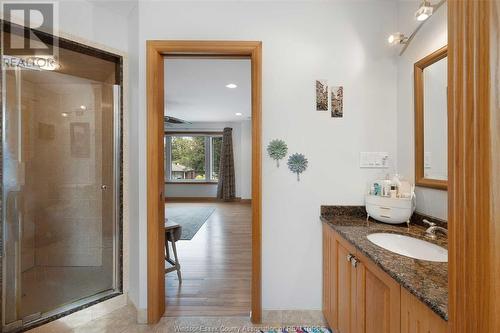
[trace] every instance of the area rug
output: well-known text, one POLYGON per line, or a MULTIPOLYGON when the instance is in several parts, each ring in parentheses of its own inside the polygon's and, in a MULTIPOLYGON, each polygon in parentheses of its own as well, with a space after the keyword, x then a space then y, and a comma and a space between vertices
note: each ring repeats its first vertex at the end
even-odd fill
POLYGON ((166 211, 166 218, 173 222, 177 223, 182 226, 181 240, 191 240, 197 232, 215 210, 215 207, 171 207, 171 208, 167 206, 166 211))

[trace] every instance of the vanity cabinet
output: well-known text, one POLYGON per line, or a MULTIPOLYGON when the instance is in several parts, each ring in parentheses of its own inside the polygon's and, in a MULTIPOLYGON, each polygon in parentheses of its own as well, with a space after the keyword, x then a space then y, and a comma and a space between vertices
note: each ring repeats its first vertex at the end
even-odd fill
POLYGON ((357 252, 355 260, 359 260, 356 264, 356 317, 357 329, 350 332, 365 333, 374 333, 378 332, 391 333, 395 333, 400 331, 400 298, 401 289, 400 285, 386 273, 384 272, 371 261, 361 254, 357 252))
POLYGON ((402 287, 391 277, 326 224, 323 224, 323 313, 330 327, 341 333, 413 333, 419 332, 442 333, 446 332, 447 323, 402 287))
POLYGON ((354 332, 356 325, 356 292, 356 269, 347 258, 355 252, 355 248, 343 239, 337 236, 335 232, 327 226, 323 225, 324 236, 323 241, 324 261, 323 265, 324 269, 323 272, 324 276, 323 309, 324 315, 330 325, 336 328, 341 332, 354 332), (337 287, 342 285, 342 288, 337 287))
POLYGON ((401 294, 401 333, 416 333, 420 332, 433 333, 447 333, 447 323, 440 317, 432 311, 424 304, 402 287, 401 294))

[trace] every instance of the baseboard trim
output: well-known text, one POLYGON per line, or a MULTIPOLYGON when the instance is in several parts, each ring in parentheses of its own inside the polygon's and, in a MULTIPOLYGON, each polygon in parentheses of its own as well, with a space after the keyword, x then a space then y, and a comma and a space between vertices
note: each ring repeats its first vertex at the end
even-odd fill
POLYGON ((137 323, 140 324, 146 324, 148 323, 147 316, 147 309, 137 309, 137 323))
POLYGON ((214 202, 221 201, 215 197, 165 197, 165 202, 214 202))
POLYGON ((127 305, 131 306, 135 311, 136 313, 136 320, 138 324, 147 324, 147 310, 146 308, 142 309, 139 309, 135 304, 129 295, 127 298, 127 305))
POLYGON ((165 202, 236 202, 247 203, 251 203, 251 199, 243 199, 239 197, 233 199, 229 201, 222 200, 215 197, 165 197, 165 202))

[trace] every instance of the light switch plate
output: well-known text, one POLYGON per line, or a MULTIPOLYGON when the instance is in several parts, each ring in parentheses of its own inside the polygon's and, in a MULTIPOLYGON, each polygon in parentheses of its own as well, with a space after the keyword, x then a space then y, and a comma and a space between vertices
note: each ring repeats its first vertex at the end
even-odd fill
POLYGON ((360 168, 388 168, 388 162, 389 154, 386 152, 361 152, 360 155, 360 168))

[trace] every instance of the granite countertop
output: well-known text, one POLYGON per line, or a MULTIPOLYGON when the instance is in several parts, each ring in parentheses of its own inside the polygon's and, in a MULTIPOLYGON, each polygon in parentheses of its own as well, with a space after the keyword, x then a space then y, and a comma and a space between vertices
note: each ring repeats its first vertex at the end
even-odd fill
POLYGON ((447 248, 447 237, 438 237, 438 241, 432 241, 423 237, 425 227, 412 223, 408 229, 405 225, 392 225, 377 222, 371 219, 367 221, 365 208, 361 206, 321 206, 321 220, 330 226, 339 234, 391 276, 402 286, 428 306, 444 320, 448 321, 448 264, 444 263, 425 261, 399 255, 384 249, 370 242, 365 236, 378 232, 396 233, 425 240, 447 248))

